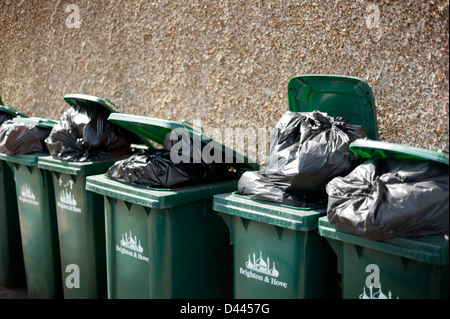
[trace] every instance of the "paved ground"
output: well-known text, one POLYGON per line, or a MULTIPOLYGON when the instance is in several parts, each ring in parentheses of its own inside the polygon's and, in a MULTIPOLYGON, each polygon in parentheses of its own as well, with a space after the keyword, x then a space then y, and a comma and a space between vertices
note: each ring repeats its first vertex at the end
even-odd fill
POLYGON ((0 285, 0 299, 28 299, 27 291, 26 288, 8 288, 0 285))

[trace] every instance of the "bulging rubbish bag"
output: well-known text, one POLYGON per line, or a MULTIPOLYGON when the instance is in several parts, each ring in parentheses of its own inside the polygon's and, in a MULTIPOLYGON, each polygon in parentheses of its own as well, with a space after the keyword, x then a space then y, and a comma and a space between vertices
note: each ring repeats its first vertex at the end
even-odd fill
POLYGON ((238 179, 240 172, 239 164, 225 163, 224 159, 214 162, 206 162, 202 156, 202 152, 207 145, 199 139, 195 138, 185 130, 174 130, 166 135, 163 150, 148 149, 135 154, 126 159, 118 161, 110 167, 106 174, 110 178, 127 183, 148 186, 156 188, 169 188, 211 183, 234 179, 238 179), (171 133, 177 131, 177 139, 171 139, 171 133))
POLYGON ((129 150, 130 146, 136 139, 132 140, 130 134, 114 124, 107 121, 110 111, 102 107, 94 107, 83 104, 74 105, 64 112, 59 121, 53 128, 45 142, 51 155, 55 156, 64 161, 90 161, 113 158, 124 154, 129 150))
POLYGON ((329 196, 327 213, 330 224, 343 231, 373 240, 384 240, 396 237, 417 237, 433 235, 448 234, 449 224, 449 169, 447 165, 429 161, 398 159, 372 158, 355 168, 351 173, 344 177, 337 177, 328 183, 326 190, 329 196))
POLYGON ((267 166, 259 172, 247 172, 241 177, 238 187, 240 194, 249 196, 253 198, 263 200, 302 207, 324 204, 327 198, 325 188, 327 183, 336 176, 344 176, 361 163, 360 159, 349 150, 349 144, 357 139, 367 137, 366 131, 361 127, 349 124, 343 117, 332 117, 318 111, 308 113, 287 111, 282 117, 271 132, 268 154, 267 166))
POLYGON ((44 141, 50 133, 52 127, 42 127, 32 124, 24 122, 16 122, 12 120, 8 120, 0 126, 0 152, 9 155, 14 155, 38 153, 47 153, 47 148, 44 141))

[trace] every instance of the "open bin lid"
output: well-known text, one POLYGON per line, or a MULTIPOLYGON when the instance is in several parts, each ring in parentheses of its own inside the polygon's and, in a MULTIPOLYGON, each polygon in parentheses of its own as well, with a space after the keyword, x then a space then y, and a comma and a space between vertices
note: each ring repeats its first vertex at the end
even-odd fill
POLYGON ((178 122, 167 120, 127 114, 117 113, 112 113, 107 120, 134 133, 143 139, 147 145, 151 146, 150 140, 157 143, 157 144, 164 145, 165 136, 174 129, 180 128, 185 129, 191 134, 201 137, 202 141, 207 144, 212 143, 211 146, 222 150, 226 156, 231 155, 233 156, 233 163, 236 163, 235 159, 239 159, 239 163, 244 163, 254 169, 259 169, 259 165, 247 157, 204 135, 203 136, 203 131, 200 127, 201 133, 194 130, 194 126, 186 121, 178 122))
POLYGON ((370 139, 377 140, 378 136, 376 115, 375 108, 375 102, 370 87, 363 79, 356 77, 332 75, 302 75, 293 77, 289 82, 287 87, 289 110, 293 112, 311 112, 315 110, 327 113, 330 116, 343 116, 350 124, 362 126, 366 131, 370 139))
POLYGON ((0 112, 7 113, 14 116, 25 117, 29 117, 15 108, 7 105, 0 105, 0 112))
POLYGON ((447 153, 447 157, 443 150, 439 151, 435 151, 423 148, 391 143, 371 140, 367 139, 357 139, 349 145, 349 149, 358 156, 365 159, 375 157, 398 159, 405 159, 428 160, 434 161, 449 166, 449 158, 447 153))
POLYGON ((21 117, 17 117, 12 119, 13 122, 20 123, 25 123, 35 125, 35 126, 50 129, 52 129, 55 124, 58 122, 52 119, 41 117, 27 117, 23 118, 21 117))
POLYGON ((113 104, 108 100, 99 98, 95 96, 84 94, 77 94, 71 93, 64 96, 64 100, 71 106, 80 105, 80 104, 85 105, 89 107, 103 107, 110 112, 115 112, 115 111, 111 106, 107 104, 107 102, 111 104, 113 104))

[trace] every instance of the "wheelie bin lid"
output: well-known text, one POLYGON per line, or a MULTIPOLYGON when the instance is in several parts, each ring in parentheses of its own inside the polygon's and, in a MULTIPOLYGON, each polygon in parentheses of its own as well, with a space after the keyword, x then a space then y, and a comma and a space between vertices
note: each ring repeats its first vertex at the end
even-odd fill
POLYGON ((29 117, 15 108, 11 106, 5 105, 0 105, 0 112, 6 113, 14 116, 25 117, 29 117))
POLYGON ((398 159, 428 160, 444 164, 448 166, 449 162, 448 152, 444 150, 435 151, 423 148, 393 143, 379 141, 375 141, 367 139, 357 139, 349 145, 349 149, 356 155, 364 159, 375 157, 398 159))
POLYGON ((327 113, 330 116, 343 116, 350 124, 362 126, 366 131, 370 139, 377 140, 378 136, 374 97, 368 84, 361 78, 357 77, 334 75, 300 75, 290 79, 287 86, 287 90, 289 110, 295 112, 311 112, 315 110, 327 113))
POLYGON ((109 121, 126 129, 142 138, 148 146, 151 146, 151 141, 155 142, 160 145, 164 145, 165 136, 174 129, 186 129, 189 133, 201 138, 203 142, 223 151, 227 157, 233 155, 233 163, 235 163, 238 158, 238 163, 244 163, 253 169, 259 169, 259 165, 255 162, 242 154, 241 154, 210 138, 203 134, 203 129, 185 121, 178 122, 174 121, 129 114, 117 113, 112 113, 108 118, 109 121))
POLYGON ((112 106, 116 108, 118 108, 112 102, 107 99, 102 99, 98 97, 92 95, 71 93, 64 96, 64 100, 71 106, 80 105, 84 105, 90 107, 102 107, 111 112, 116 112, 112 106))

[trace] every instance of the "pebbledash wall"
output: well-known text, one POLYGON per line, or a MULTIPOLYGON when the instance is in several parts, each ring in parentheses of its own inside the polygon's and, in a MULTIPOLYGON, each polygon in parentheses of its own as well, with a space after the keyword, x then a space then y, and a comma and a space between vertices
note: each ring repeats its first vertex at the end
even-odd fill
POLYGON ((434 149, 449 149, 449 0, 417 1, 410 0, 388 1, 252 0, 248 1, 144 0, 85 1, 1 0, 0 8, 0 95, 4 103, 16 107, 31 116, 42 116, 58 119, 68 106, 62 99, 66 93, 85 93, 107 98, 120 106, 120 112, 174 120, 187 120, 203 126, 206 133, 241 151, 244 144, 225 137, 224 128, 239 129, 243 132, 259 132, 258 161, 263 162, 271 129, 287 109, 286 85, 292 76, 304 74, 334 74, 363 77, 371 87, 376 101, 380 140, 434 149))

